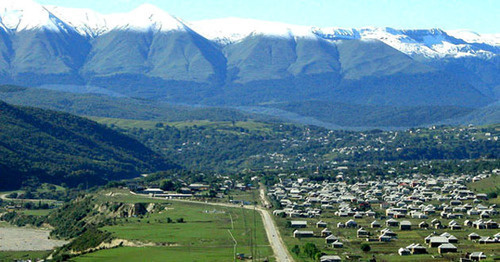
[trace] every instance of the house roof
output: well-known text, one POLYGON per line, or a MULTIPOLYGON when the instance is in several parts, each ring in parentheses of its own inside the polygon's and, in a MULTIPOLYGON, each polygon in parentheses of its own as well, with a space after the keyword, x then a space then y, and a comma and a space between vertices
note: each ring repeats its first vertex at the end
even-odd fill
POLYGON ((440 236, 433 236, 435 237, 431 237, 430 240, 431 243, 447 243, 449 242, 448 238, 440 236))
POLYGON ((438 248, 443 249, 457 249, 457 247, 455 245, 447 243, 448 244, 443 244, 438 247, 438 248))
POLYGON ((340 262, 341 258, 339 256, 333 255, 324 255, 326 256, 322 256, 320 259, 321 262, 333 260, 339 260, 340 262))

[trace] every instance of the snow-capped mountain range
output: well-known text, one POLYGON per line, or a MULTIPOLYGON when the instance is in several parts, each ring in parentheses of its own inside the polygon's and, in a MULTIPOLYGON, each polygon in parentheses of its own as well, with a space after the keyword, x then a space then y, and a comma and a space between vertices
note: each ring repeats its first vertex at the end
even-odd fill
POLYGON ((398 106, 445 106, 476 108, 496 102, 500 97, 500 35, 483 35, 464 30, 448 31, 437 29, 416 30, 385 28, 324 28, 238 18, 229 18, 199 21, 185 21, 147 3, 128 13, 106 15, 87 9, 76 9, 53 6, 43 6, 31 0, 0 0, 0 84, 12 84, 26 86, 79 86, 86 90, 90 86, 120 95, 188 104, 226 106, 244 106, 318 100, 355 105, 398 106))
MULTIPOLYGON (((440 29, 346 28, 303 26, 274 22, 237 18, 228 18, 198 21, 185 21, 147 3, 128 13, 104 15, 89 9, 76 9, 53 6, 43 6, 31 0, 0 0, 0 84, 40 87, 59 90, 65 93, 91 93, 95 90, 102 90, 101 94, 112 94, 116 97, 129 97, 175 103, 224 107, 257 108, 263 112, 286 112, 319 119, 344 114, 361 107, 370 109, 374 116, 393 116, 397 119, 420 118, 418 124, 439 122, 450 118, 463 117, 472 111, 487 123, 497 123, 500 116, 498 105, 500 97, 500 34, 479 34, 465 30, 444 31, 440 29)), ((46 93, 55 109, 68 102, 54 93, 46 93)), ((100 102, 88 108, 101 108, 100 102)), ((369 119, 373 117, 364 115, 359 117, 369 119)))
POLYGON ((43 6, 31 0, 0 0, 0 27, 9 32, 16 32, 40 29, 55 31, 76 31, 83 36, 93 38, 97 37, 115 30, 150 31, 159 31, 163 32, 191 30, 220 45, 226 45, 238 42, 251 35, 261 35, 277 37, 308 38, 320 38, 332 41, 339 41, 356 39, 365 40, 379 40, 408 55, 419 58, 434 58, 451 57, 458 58, 468 56, 478 57, 487 59, 500 54, 500 34, 480 34, 467 30, 458 30, 446 31, 438 29, 410 30, 401 30, 390 28, 375 28, 371 27, 356 29, 351 28, 347 29, 331 27, 325 28, 310 26, 300 26, 281 23, 237 18, 228 18, 188 22, 183 21, 152 5, 146 4, 128 13, 104 15, 89 9, 78 9, 53 6, 43 6))

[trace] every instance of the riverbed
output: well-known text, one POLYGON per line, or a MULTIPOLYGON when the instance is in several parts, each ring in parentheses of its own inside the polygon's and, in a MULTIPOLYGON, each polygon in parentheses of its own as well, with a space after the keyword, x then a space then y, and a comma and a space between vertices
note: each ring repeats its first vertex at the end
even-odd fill
POLYGON ((55 248, 63 245, 67 243, 67 241, 49 239, 50 230, 37 229, 22 227, 17 227, 5 226, 5 224, 0 226, 0 251, 40 251, 51 250, 55 248))

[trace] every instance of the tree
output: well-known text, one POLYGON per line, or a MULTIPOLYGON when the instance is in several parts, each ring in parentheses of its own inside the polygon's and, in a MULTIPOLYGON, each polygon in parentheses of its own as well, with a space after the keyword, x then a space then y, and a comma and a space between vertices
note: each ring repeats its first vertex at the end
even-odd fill
POLYGON ((300 247, 297 245, 295 245, 292 249, 291 251, 297 255, 301 254, 300 253, 300 247))
POLYGON ((163 180, 160 184, 160 188, 165 191, 173 191, 175 189, 175 185, 174 184, 171 180, 163 180))
POLYGON ((366 243, 363 243, 361 246, 361 250, 365 252, 369 252, 371 249, 370 245, 366 243))

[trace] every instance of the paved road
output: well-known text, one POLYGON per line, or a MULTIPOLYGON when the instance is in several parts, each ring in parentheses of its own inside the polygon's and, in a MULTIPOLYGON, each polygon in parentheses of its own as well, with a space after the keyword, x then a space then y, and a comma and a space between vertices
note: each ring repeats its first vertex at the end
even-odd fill
POLYGON ((46 202, 58 202, 57 200, 49 199, 14 199, 6 197, 10 194, 1 194, 0 197, 2 200, 9 201, 26 202, 41 202, 39 201, 46 202))
MULTIPOLYGON (((259 211, 262 218, 265 230, 270 244, 277 260, 277 262, 292 262, 294 261, 282 239, 275 223, 268 210, 261 207, 256 206, 255 210, 259 211)), ((204 202, 188 200, 174 200, 172 201, 187 202, 201 204, 234 208, 243 207, 243 208, 253 210, 255 206, 241 206, 232 204, 224 203, 220 203, 204 202)), ((265 196, 265 191, 261 187, 260 192, 260 197, 264 204, 270 204, 265 196)), ((157 198, 161 199, 165 200, 165 198, 157 198)), ((134 194, 133 192, 130 193, 134 194)))
POLYGON ((293 258, 289 254, 287 249, 282 240, 278 230, 268 210, 260 209, 259 207, 259 211, 262 217, 267 236, 273 250, 276 258, 278 262, 292 262, 293 258))

